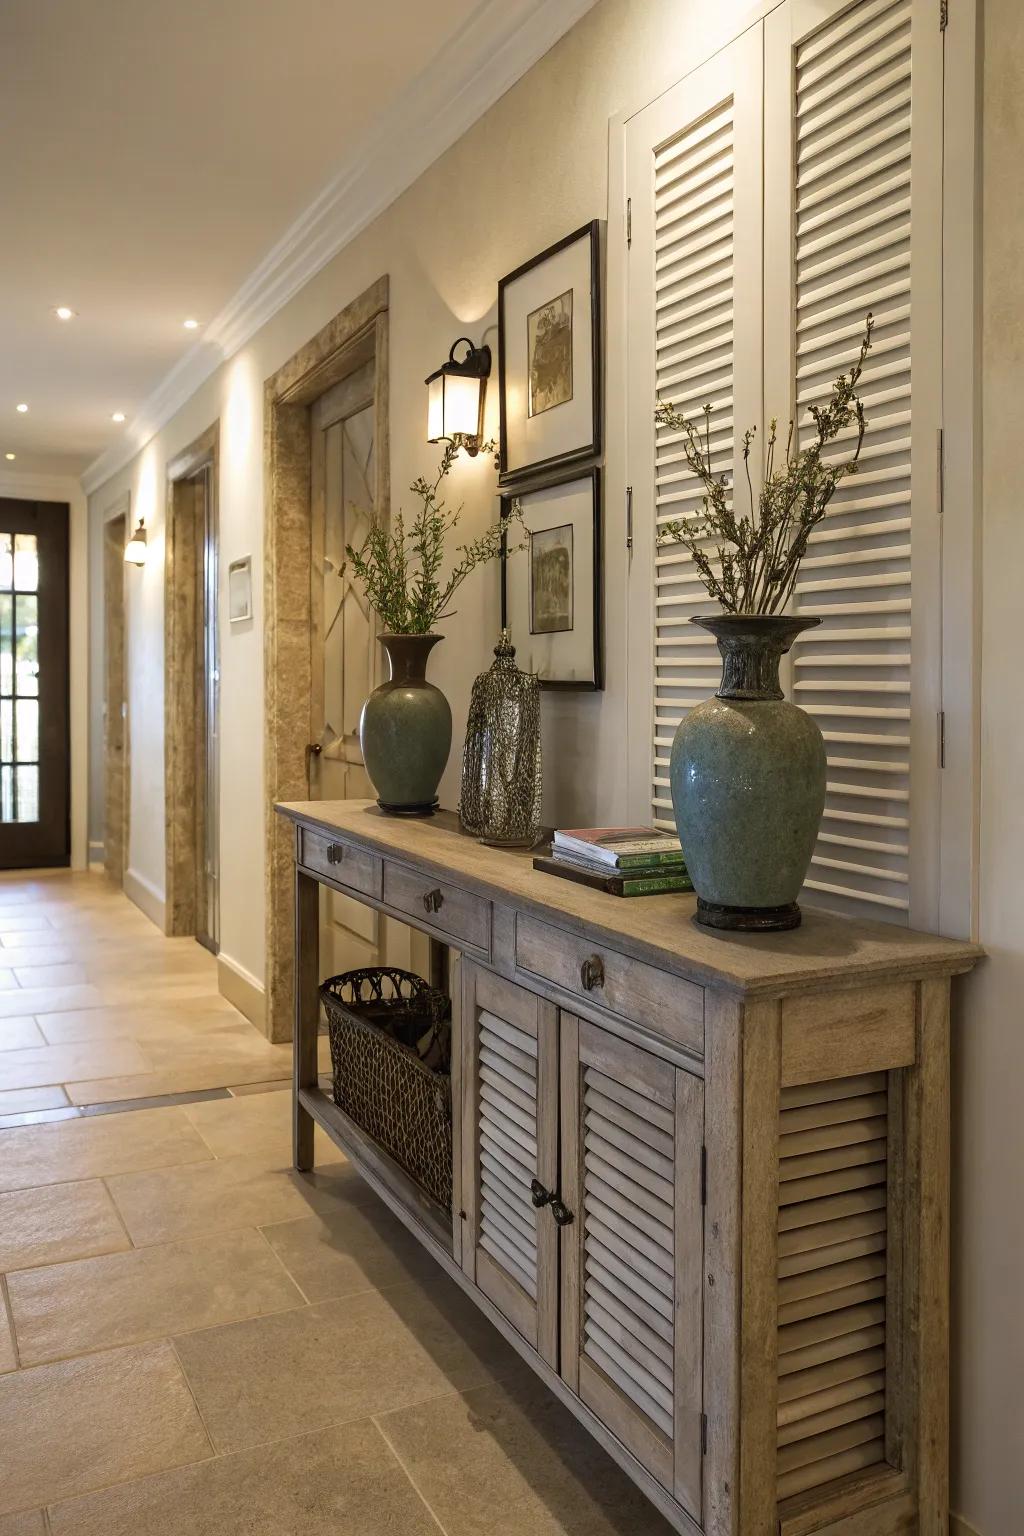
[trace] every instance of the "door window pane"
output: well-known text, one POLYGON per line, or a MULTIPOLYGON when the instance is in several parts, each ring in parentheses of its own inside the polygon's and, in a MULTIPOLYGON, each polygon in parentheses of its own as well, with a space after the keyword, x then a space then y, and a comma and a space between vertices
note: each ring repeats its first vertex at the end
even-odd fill
POLYGON ((37 765, 20 766, 16 769, 17 779, 17 799, 16 818, 18 822, 34 822, 39 820, 39 769, 37 765))
POLYGON ((38 588, 38 563, 37 538, 35 534, 17 533, 14 539, 14 585, 16 590, 24 592, 35 592, 38 588))
POLYGON ((13 702, 8 699, 0 700, 0 759, 4 762, 11 762, 13 758, 13 702))
POLYGON ((15 600, 16 608, 15 652, 16 658, 16 693, 21 696, 38 696, 38 598, 18 595, 15 600))
POLYGON ((8 533, 0 533, 0 590, 9 591, 12 585, 12 535, 8 533))
POLYGON ((12 627, 13 615, 13 600, 10 594, 0 592, 0 696, 9 697, 13 691, 12 627))
POLYGON ((16 704, 16 759, 19 764, 37 763, 39 759, 39 707, 38 700, 34 698, 25 699, 19 698, 16 704))
POLYGON ((14 818, 13 795, 13 770, 11 766, 6 765, 0 768, 0 821, 11 822, 14 818))

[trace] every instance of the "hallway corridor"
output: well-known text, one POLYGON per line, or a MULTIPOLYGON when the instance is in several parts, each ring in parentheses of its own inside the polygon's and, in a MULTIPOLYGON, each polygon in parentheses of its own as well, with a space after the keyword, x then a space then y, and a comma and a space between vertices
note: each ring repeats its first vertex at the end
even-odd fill
POLYGON ((212 959, 190 940, 168 940, 98 876, 59 876, 0 883, 0 1536, 414 1536, 658 1536, 668 1528, 326 1141, 317 1145, 318 1172, 299 1176, 290 1169, 289 1097, 281 1088, 289 1051, 268 1045, 216 992, 212 959))

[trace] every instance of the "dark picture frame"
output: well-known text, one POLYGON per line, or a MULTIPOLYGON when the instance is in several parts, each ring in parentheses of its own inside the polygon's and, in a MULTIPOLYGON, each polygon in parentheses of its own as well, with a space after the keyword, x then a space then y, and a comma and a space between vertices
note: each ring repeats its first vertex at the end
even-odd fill
MULTIPOLYGON (((569 537, 558 541, 571 552, 570 570, 564 577, 570 597, 567 628, 533 629, 535 568, 532 541, 525 551, 514 548, 520 540, 518 529, 512 532, 513 550, 505 559, 507 544, 503 538, 501 566, 501 625, 510 627, 519 665, 531 670, 530 647, 547 642, 555 675, 539 672, 542 689, 565 691, 598 691, 603 689, 603 584, 602 471, 600 466, 569 469, 522 486, 502 488, 500 495, 502 521, 508 523, 515 501, 521 502, 523 517, 529 529, 532 500, 564 487, 586 487, 591 513, 586 529, 590 539, 581 539, 582 519, 569 537), (581 622, 592 632, 592 645, 583 630, 587 664, 585 676, 558 676, 559 652, 572 654, 579 647, 581 622)), ((551 519, 539 533, 565 535, 566 518, 552 508, 551 519)))
POLYGON ((594 220, 564 237, 501 279, 498 288, 500 443, 499 485, 506 486, 597 457, 602 451, 602 320, 600 220, 594 220), (583 295, 565 287, 566 255, 581 243, 589 248, 581 254, 589 285, 589 325, 583 295), (525 436, 525 424, 543 421, 544 448, 537 448, 535 457, 521 459, 522 447, 510 446, 510 439, 525 436), (590 397, 586 404, 576 392, 581 371, 577 362, 577 348, 589 349, 590 397), (568 310, 570 355, 567 362, 563 355, 565 337, 542 324, 547 312, 559 319, 568 310), (534 410, 536 381, 542 367, 546 388, 555 404, 534 410), (542 277, 545 266, 552 268, 550 285, 535 281, 526 286, 522 279, 542 277), (538 336, 550 346, 542 364, 537 358, 538 336))

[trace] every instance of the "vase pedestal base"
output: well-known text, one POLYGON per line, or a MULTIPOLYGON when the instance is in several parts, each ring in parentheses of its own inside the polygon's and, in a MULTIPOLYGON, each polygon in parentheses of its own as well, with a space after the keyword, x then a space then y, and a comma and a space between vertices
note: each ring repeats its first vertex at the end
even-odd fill
POLYGON ((799 905, 795 902, 774 907, 760 908, 733 906, 706 902, 698 897, 696 919, 701 925, 715 929, 744 932, 761 932, 793 930, 801 925, 802 916, 799 905))
POLYGON ((407 805, 392 805, 378 799, 377 803, 380 809, 387 814, 399 817, 423 817, 432 816, 439 807, 439 800, 436 796, 432 801, 421 804, 407 805))

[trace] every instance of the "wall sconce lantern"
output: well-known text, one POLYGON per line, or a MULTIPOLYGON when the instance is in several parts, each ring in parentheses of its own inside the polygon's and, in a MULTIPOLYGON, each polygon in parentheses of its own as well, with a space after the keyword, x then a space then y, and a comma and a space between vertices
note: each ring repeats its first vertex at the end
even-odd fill
POLYGON ((140 567, 145 565, 147 553, 147 532, 144 526, 144 519, 140 518, 138 525, 125 547, 124 556, 125 562, 140 567))
POLYGON ((486 382, 491 370, 491 350, 487 345, 476 348, 469 338, 461 337, 453 344, 447 362, 425 380, 428 390, 428 441, 432 443, 448 439, 475 457, 483 440, 484 409, 486 382), (461 360, 455 360, 456 349, 464 344, 469 350, 461 360))

